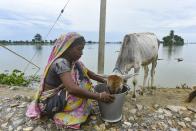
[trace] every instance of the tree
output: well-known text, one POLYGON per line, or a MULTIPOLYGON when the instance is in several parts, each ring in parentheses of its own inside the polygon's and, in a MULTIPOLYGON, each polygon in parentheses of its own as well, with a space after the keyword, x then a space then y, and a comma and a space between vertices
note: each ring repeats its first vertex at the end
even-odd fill
POLYGON ((172 29, 170 32, 170 35, 173 39, 174 35, 174 31, 172 29))
POLYGON ((36 34, 34 37, 35 43, 43 41, 42 40, 42 36, 40 34, 36 34))
POLYGON ((180 45, 184 45, 184 39, 182 38, 180 37, 182 36, 174 35, 174 31, 172 30, 171 29, 170 34, 171 35, 163 37, 163 45, 165 46, 180 45))

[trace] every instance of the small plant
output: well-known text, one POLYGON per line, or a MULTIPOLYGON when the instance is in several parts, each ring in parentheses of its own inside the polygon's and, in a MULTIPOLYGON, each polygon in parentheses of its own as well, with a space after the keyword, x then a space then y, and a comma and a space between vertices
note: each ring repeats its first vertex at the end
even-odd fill
POLYGON ((10 85, 15 86, 24 86, 28 85, 30 81, 25 79, 24 74, 22 71, 18 70, 14 69, 16 70, 13 70, 11 74, 6 74, 4 73, 0 74, 0 84, 10 85))

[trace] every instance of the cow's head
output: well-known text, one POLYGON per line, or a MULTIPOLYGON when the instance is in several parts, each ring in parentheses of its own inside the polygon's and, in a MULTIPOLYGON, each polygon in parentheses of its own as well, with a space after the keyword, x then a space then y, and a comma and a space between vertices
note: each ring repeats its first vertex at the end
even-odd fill
POLYGON ((132 40, 130 35, 125 35, 123 41, 120 51, 118 55, 117 60, 115 65, 115 69, 119 69, 117 70, 120 71, 121 74, 128 74, 128 73, 131 69, 132 68, 133 68, 135 57, 133 53, 134 53, 132 44, 131 42, 132 40))
POLYGON ((107 79, 107 86, 111 94, 115 94, 120 92, 122 90, 123 86, 123 78, 117 75, 109 75, 107 79))
POLYGON ((111 94, 115 94, 120 93, 123 88, 124 82, 125 81, 132 77, 133 76, 137 74, 133 74, 123 75, 118 73, 114 73, 110 75, 103 75, 107 80, 107 87, 109 90, 111 94))

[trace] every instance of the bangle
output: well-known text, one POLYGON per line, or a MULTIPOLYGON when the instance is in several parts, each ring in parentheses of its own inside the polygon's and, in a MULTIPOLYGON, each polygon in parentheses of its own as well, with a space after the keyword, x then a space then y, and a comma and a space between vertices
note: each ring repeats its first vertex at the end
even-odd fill
POLYGON ((99 97, 101 100, 102 94, 102 93, 99 93, 99 97))

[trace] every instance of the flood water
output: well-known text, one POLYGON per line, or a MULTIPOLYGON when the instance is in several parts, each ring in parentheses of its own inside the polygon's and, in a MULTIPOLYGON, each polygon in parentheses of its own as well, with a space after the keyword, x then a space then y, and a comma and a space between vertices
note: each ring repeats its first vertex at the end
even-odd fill
MULTIPOLYGON (((156 69, 155 76, 155 85, 163 87, 174 87, 181 84, 185 83, 190 86, 196 85, 196 48, 196 44, 187 44, 183 46, 172 47, 172 48, 160 46, 159 51, 159 58, 156 69), (183 61, 179 62, 175 58, 183 58, 183 61)), ((32 62, 40 67, 40 70, 37 72, 37 68, 9 51, 1 47, 0 48, 0 73, 5 72, 10 72, 14 69, 18 69, 25 72, 26 75, 32 75, 36 73, 36 71, 39 76, 42 73, 45 66, 52 47, 48 45, 39 47, 32 45, 9 45, 8 48, 14 51, 23 56, 29 60, 33 59, 32 62), (33 55, 35 57, 32 59, 33 55)), ((86 45, 81 60, 91 71, 97 72, 98 54, 98 44, 93 44, 91 45, 86 45)), ((105 64, 104 71, 106 74, 111 73, 115 65, 116 60, 121 46, 121 44, 106 44, 105 49, 105 64)), ((141 67, 139 78, 139 84, 142 84, 143 76, 143 70, 141 67)), ((132 80, 130 79, 128 82, 130 85, 132 80)), ((151 67, 149 65, 149 70, 151 67)))

